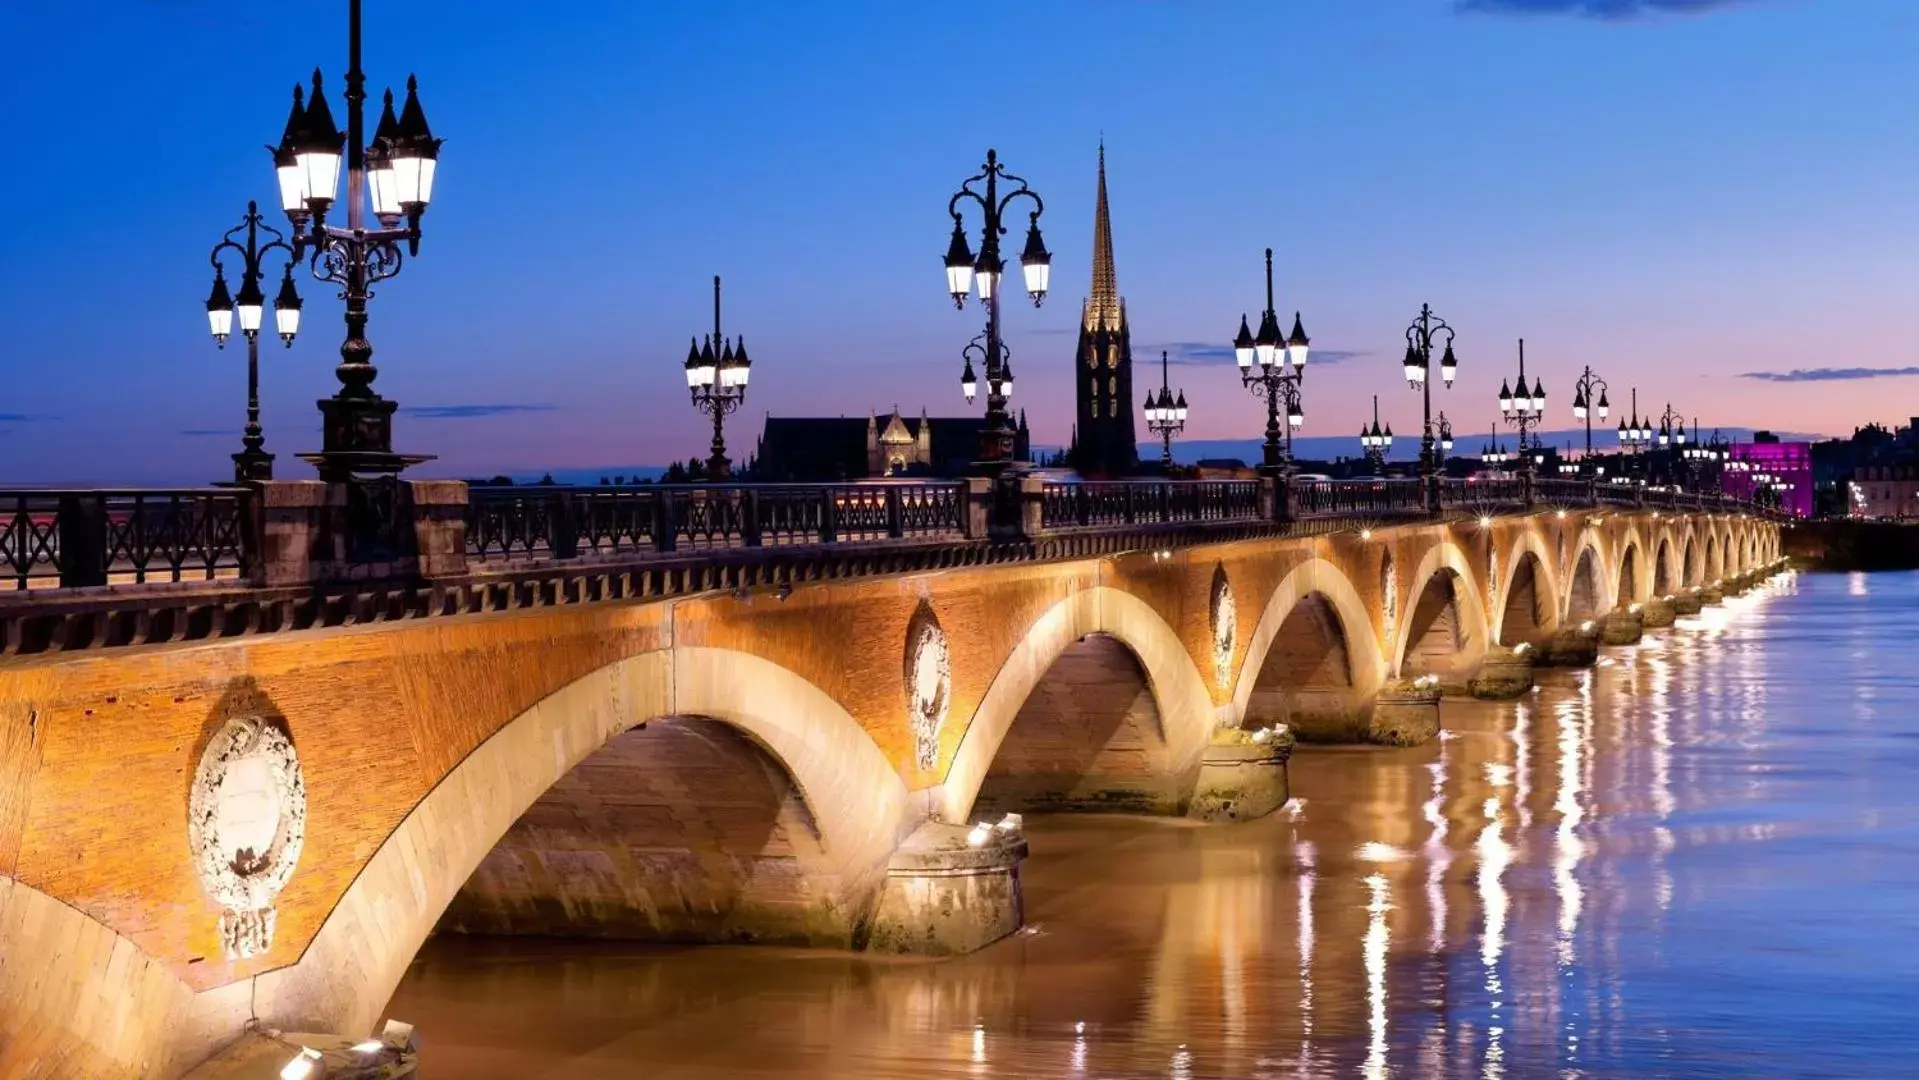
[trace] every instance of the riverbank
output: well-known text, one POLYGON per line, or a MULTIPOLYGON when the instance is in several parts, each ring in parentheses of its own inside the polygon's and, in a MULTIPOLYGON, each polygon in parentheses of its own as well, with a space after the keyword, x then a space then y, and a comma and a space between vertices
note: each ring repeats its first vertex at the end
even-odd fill
POLYGON ((1782 550, 1800 568, 1844 571, 1875 571, 1919 569, 1919 523, 1903 523, 1838 520, 1795 523, 1781 533, 1782 550))

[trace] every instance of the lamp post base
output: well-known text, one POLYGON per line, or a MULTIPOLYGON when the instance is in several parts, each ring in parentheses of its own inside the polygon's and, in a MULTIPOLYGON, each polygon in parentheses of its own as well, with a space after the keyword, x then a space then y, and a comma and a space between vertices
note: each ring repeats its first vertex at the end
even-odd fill
POLYGON ((251 481, 271 481, 273 477, 272 463, 275 455, 257 450, 247 450, 231 455, 234 465, 234 478, 236 483, 243 483, 251 481))
POLYGON ((303 453, 298 456, 318 469, 321 481, 346 482, 358 476, 397 474, 406 468, 433 459, 436 455, 411 455, 394 453, 391 448, 392 417, 398 406, 396 402, 376 396, 364 397, 336 397, 319 400, 318 405, 323 417, 323 449, 316 453, 303 453))

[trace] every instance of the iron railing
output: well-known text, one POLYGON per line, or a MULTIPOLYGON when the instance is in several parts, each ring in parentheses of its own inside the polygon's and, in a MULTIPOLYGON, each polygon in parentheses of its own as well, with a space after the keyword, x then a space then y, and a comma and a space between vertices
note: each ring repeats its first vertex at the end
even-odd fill
POLYGON ((1348 516, 1377 518, 1424 514, 1426 510, 1423 480, 1416 478, 1398 479, 1339 481, 1292 481, 1289 487, 1289 512, 1298 518, 1318 518, 1348 516))
POLYGON ((212 580, 223 577, 242 577, 249 573, 257 546, 253 536, 252 491, 236 488, 149 490, 37 490, 0 493, 0 566, 15 591, 41 587, 71 587, 212 580))
POLYGON ((467 520, 467 553, 473 559, 541 557, 563 559, 628 552, 698 550, 936 538, 961 535, 964 524, 964 487, 962 483, 926 482, 893 484, 651 485, 631 487, 476 487, 471 490, 467 520))
MULTIPOLYGON (((679 552, 960 538, 988 507, 972 505, 964 482, 472 487, 466 511, 465 549, 469 561, 566 560, 679 552)), ((165 490, 39 490, 0 492, 0 570, 17 590, 247 578, 259 559, 257 495, 248 487, 165 490)), ((1276 512, 1279 521, 1380 520, 1426 514, 1424 482, 1410 479, 1290 482, 1267 508, 1257 480, 1044 482, 1035 493, 1041 533, 1257 521, 1276 512)), ((1536 506, 1595 505, 1773 513, 1751 502, 1625 483, 1488 477, 1438 480, 1440 509, 1481 514, 1536 506)), ((374 484, 365 497, 331 508, 346 516, 322 525, 321 532, 388 539, 380 544, 345 545, 348 561, 404 553, 411 530, 406 499, 374 484)))
POLYGON ((1080 528, 1148 524, 1198 523, 1255 520, 1260 516, 1258 481, 1199 481, 1097 481, 1045 482, 1041 492, 1041 524, 1044 529, 1080 528))

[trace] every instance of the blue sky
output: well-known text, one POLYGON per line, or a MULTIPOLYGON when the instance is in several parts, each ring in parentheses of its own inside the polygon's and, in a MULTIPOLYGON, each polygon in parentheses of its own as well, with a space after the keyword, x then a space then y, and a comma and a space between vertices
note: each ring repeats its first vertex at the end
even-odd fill
MULTIPOLYGON (((885 1, 505 4, 488 0, 369 0, 365 61, 374 93, 415 71, 434 131, 448 140, 422 253, 372 301, 379 388, 402 403, 395 448, 443 455, 428 473, 645 464, 704 452, 704 421, 686 402, 679 366, 689 337, 708 326, 710 275, 726 276, 729 332, 744 332, 756 362, 752 394, 732 441, 750 441, 764 413, 863 415, 869 407, 959 414, 958 351, 978 330, 978 308, 955 312, 941 290, 946 198, 992 146, 1045 196, 1055 289, 1045 308, 1006 308, 1019 392, 1041 442, 1063 441, 1071 414, 1070 349, 1088 271, 1096 147, 1106 139, 1118 265, 1140 362, 1171 348, 1197 438, 1257 437, 1261 408, 1212 351, 1261 300, 1260 249, 1277 248, 1281 306, 1298 309, 1328 357, 1308 378, 1308 435, 1354 433, 1377 391, 1397 431, 1413 430, 1419 402, 1395 376, 1405 323, 1428 301, 1458 329, 1462 380, 1441 402, 1462 432, 1484 432, 1521 335, 1559 410, 1584 363, 1624 390, 1718 425, 1832 431, 1919 414, 1919 361, 1901 319, 1919 288, 1919 151, 1910 119, 1919 94, 1919 7, 1908 0, 1558 0, 1280 0, 1190 3, 1072 0, 1012 6, 985 32, 940 6, 885 1)), ((8 215, 0 273, 10 341, 0 352, 0 480, 122 482, 213 479, 226 473, 243 414, 243 349, 214 350, 203 329, 208 249, 252 199, 274 199, 265 143, 277 139, 292 83, 323 67, 342 123, 343 0, 240 5, 202 0, 101 1, 0 7, 0 39, 21 43, 0 75, 15 164, 0 179, 8 215)), ((293 348, 264 350, 267 438, 286 476, 310 475, 291 455, 318 447, 316 399, 332 392, 340 305, 320 283, 302 278, 307 330, 293 348)))

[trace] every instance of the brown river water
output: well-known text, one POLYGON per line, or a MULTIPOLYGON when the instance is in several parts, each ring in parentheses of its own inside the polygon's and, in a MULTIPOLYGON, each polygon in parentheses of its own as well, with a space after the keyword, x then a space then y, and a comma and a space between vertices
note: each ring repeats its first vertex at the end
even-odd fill
POLYGON ((447 1078, 1238 1077, 1919 1077, 1919 574, 1791 576, 1603 658, 1592 671, 1542 673, 1540 690, 1516 703, 1445 702, 1443 738, 1418 749, 1300 748, 1291 767, 1296 802, 1264 822, 1210 828, 1138 817, 1028 817, 1031 854, 1022 871, 1029 930, 966 958, 940 962, 744 947, 687 948, 441 935, 427 943, 389 1008, 418 1027, 428 1080, 447 1078))

